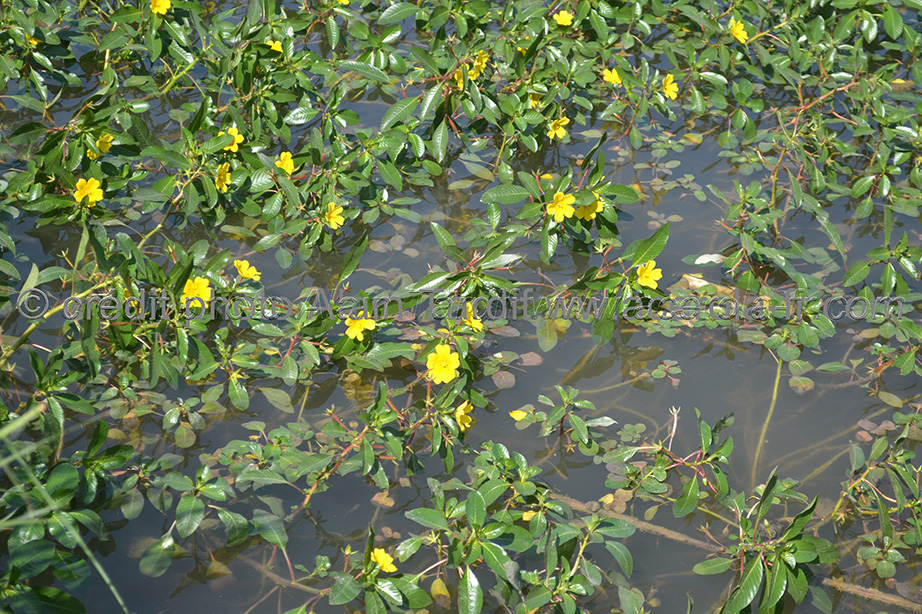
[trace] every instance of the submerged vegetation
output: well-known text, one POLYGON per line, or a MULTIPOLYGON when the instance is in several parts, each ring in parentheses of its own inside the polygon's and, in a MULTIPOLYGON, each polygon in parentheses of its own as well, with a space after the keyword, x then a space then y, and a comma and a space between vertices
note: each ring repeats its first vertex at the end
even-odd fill
POLYGON ((116 531, 149 529, 129 547, 139 572, 150 579, 177 572, 179 587, 219 582, 235 567, 262 579, 245 612, 368 611, 626 612, 655 612, 662 599, 635 586, 631 536, 639 530, 696 553, 688 572, 724 575, 724 591, 679 591, 689 611, 778 612, 799 608, 922 611, 922 508, 916 450, 922 437, 922 406, 908 390, 922 371, 922 329, 917 322, 922 165, 920 0, 536 2, 217 1, 11 0, 0 7, 0 188, 0 249, 3 403, 0 407, 0 607, 15 612, 135 611, 138 598, 107 561, 116 531), (732 456, 738 416, 708 421, 694 408, 614 411, 614 388, 678 386, 682 365, 657 353, 624 366, 621 381, 600 391, 578 390, 571 372, 498 413, 497 394, 547 358, 579 328, 599 346, 626 353, 633 333, 658 338, 720 333, 728 346, 755 347, 774 363, 770 406, 745 431, 759 434, 752 458, 732 456), (837 493, 820 493, 766 464, 764 445, 782 392, 811 393, 846 386, 880 401, 873 413, 818 442, 806 481, 848 465, 837 493), (337 492, 375 488, 369 520, 332 535, 323 528, 324 513, 350 523, 337 492), (541 467, 551 455, 571 460, 598 500, 583 501, 541 467), (675 226, 693 215, 717 226, 695 254, 671 250, 675 226), (485 418, 538 441, 534 460, 513 449, 510 431, 469 443, 485 418), (691 154, 726 169, 715 185, 679 168, 691 154), (666 199, 681 200, 691 213, 666 215, 652 210, 666 199), (820 356, 845 338, 848 348, 838 361, 820 356), (535 339, 539 353, 511 343, 525 334, 535 339))

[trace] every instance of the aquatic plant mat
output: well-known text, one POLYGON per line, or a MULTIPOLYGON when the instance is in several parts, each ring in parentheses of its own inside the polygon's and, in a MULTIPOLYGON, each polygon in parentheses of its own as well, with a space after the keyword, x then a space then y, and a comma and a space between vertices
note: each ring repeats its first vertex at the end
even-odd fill
POLYGON ((922 612, 922 470, 916 456, 922 436, 920 294, 922 173, 922 0, 680 0, 454 1, 8 0, 0 4, 0 456, 0 611, 16 613, 428 613, 922 612))

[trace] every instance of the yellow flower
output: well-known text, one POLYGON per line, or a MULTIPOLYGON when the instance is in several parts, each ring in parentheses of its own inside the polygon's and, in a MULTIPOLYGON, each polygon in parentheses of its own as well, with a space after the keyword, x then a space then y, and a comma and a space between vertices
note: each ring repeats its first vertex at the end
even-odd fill
MULTIPOLYGON (((182 299, 184 308, 187 299, 200 298, 206 307, 209 305, 211 294, 210 281, 204 277, 198 276, 193 280, 188 278, 185 284, 182 299)), ((189 305, 198 304, 190 301, 189 305)))
POLYGON ((731 35, 737 39, 741 44, 746 44, 749 38, 749 36, 745 29, 743 22, 737 21, 732 16, 729 23, 729 28, 731 35))
POLYGON ((246 260, 235 260, 233 264, 236 268, 241 278, 246 279, 250 279, 256 281, 261 281, 261 273, 246 260))
POLYGON ((516 410, 509 412, 509 415, 517 422, 522 420, 528 416, 528 413, 522 410, 516 410))
MULTIPOLYGON (((232 143, 225 147, 224 146, 224 150, 228 150, 236 153, 239 149, 238 145, 244 141, 243 135, 239 134, 237 127, 232 127, 228 129, 227 134, 231 135, 234 139, 232 143)), ((217 136, 222 136, 226 133, 224 131, 220 131, 217 136)))
POLYGON ((345 218, 341 214, 343 210, 343 207, 337 205, 333 202, 328 202, 328 209, 324 214, 324 218, 330 227, 335 230, 344 224, 345 218))
POLYGON ((88 149, 86 153, 87 157, 92 160, 98 159, 99 155, 99 154, 91 149, 88 149))
POLYGON ((96 142, 96 146, 101 153, 105 153, 109 151, 111 147, 114 137, 109 134, 105 134, 98 138, 96 142))
POLYGON ((469 73, 469 79, 476 79, 483 74, 490 56, 481 50, 473 62, 473 66, 469 73))
POLYGON ((663 81, 663 89, 665 96, 671 99, 676 99, 678 91, 678 85, 675 83, 674 78, 671 74, 667 74, 663 81))
POLYGON ((610 493, 609 493, 600 498, 599 501, 600 502, 606 505, 609 505, 614 502, 614 495, 610 493))
POLYGON ((468 430, 473 425, 473 418, 468 415, 473 409, 472 404, 468 401, 464 401, 455 411, 454 416, 461 432, 468 430))
POLYGON ((603 208, 603 204, 598 194, 594 192, 595 200, 588 205, 581 206, 577 208, 576 213, 577 218, 582 220, 589 221, 595 219, 596 215, 601 212, 603 208))
POLYGON ((346 336, 354 340, 363 341, 364 339, 364 331, 370 331, 375 329, 376 323, 373 319, 362 317, 358 318, 358 319, 346 318, 345 322, 347 326, 346 336))
POLYGON ((559 26, 566 27, 572 25, 573 21, 573 15, 567 11, 563 10, 553 15, 553 18, 559 26))
POLYGON ((603 71, 603 81, 617 85, 622 84, 622 80, 619 73, 615 70, 606 68, 603 71))
POLYGON ((218 166, 215 181, 216 188, 223 193, 227 193, 228 188, 231 184, 229 163, 224 163, 218 166))
POLYGON ((289 152, 282 152, 279 157, 279 158, 275 163, 276 166, 286 172, 286 174, 291 175, 294 171, 294 166, 292 158, 292 154, 289 152))
POLYGON ((171 8, 171 0, 151 0, 151 12, 163 15, 171 8))
POLYGON ((383 548, 375 548, 372 553, 370 559, 380 567, 380 569, 386 573, 392 573, 397 571, 397 567, 393 563, 394 558, 387 554, 383 548))
POLYGON ((533 93, 529 93, 529 108, 538 108, 543 98, 543 94, 531 92, 533 93))
POLYGON ((550 180, 553 179, 553 175, 549 173, 545 173, 545 174, 540 175, 540 179, 546 180, 550 180))
POLYGON ((483 323, 475 314, 471 303, 466 303, 466 315, 462 322, 477 332, 483 331, 483 323))
POLYGON ((527 511, 522 513, 522 520, 527 522, 531 520, 537 513, 538 512, 532 511, 527 511))
POLYGON ((29 43, 33 45, 37 45, 42 44, 40 40, 28 34, 25 34, 26 38, 29 43))
POLYGON ((266 45, 270 46, 270 49, 279 53, 282 53, 283 51, 281 42, 270 39, 270 40, 266 41, 266 45))
POLYGON ((336 0, 342 5, 348 5, 350 0, 336 0))
POLYGON ((655 269, 656 264, 655 260, 651 260, 638 268, 638 282, 641 286, 645 286, 653 289, 657 289, 658 285, 657 281, 663 277, 661 269, 655 269))
POLYGON ((464 87, 464 83, 463 66, 457 69, 454 74, 453 77, 459 90, 463 91, 464 87))
POLYGON ((94 178, 90 178, 89 180, 83 179, 78 180, 74 197, 78 204, 82 202, 85 196, 88 201, 88 205, 92 207, 95 203, 103 198, 103 191, 100 182, 94 178))
POLYGON ((458 376, 458 368, 460 365, 460 356, 455 352, 453 352, 449 346, 445 344, 441 344, 436 347, 435 351, 429 354, 427 360, 427 367, 433 382, 437 384, 450 382, 458 376))
POLYGON ((553 121, 550 128, 547 133, 548 138, 552 139, 554 138, 563 139, 567 134, 567 130, 563 127, 570 123, 570 120, 566 117, 562 117, 553 121))
POLYGON ((572 205, 576 200, 575 196, 556 191, 553 201, 547 205, 547 213, 554 217, 555 222, 560 223, 566 218, 571 218, 575 210, 572 205))

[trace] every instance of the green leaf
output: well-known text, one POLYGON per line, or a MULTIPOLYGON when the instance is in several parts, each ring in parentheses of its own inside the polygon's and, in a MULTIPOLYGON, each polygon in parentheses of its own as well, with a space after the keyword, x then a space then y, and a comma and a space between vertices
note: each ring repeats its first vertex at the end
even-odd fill
POLYGON ((258 509, 254 511, 252 521, 257 533, 270 543, 282 549, 285 549, 289 537, 285 531, 284 524, 281 518, 265 510, 258 509))
POLYGON ((414 97, 400 100, 390 107, 382 119, 381 132, 387 131, 392 126, 399 122, 402 122, 411 117, 419 102, 418 97, 414 97))
POLYGON ((134 23, 140 20, 143 16, 143 12, 140 8, 132 6, 123 6, 113 13, 110 16, 111 21, 115 23, 134 23))
POLYGON ((458 604, 459 614, 480 614, 483 602, 483 594, 478 580, 470 567, 466 565, 464 574, 458 586, 458 604))
POLYGON ((732 569, 733 569, 735 563, 732 559, 724 558, 712 558, 701 562, 695 565, 692 570, 695 574, 702 575, 711 575, 723 573, 732 569))
POLYGON ((249 524, 245 517, 241 515, 219 507, 217 509, 218 515, 224 527, 228 545, 231 546, 247 538, 249 524))
POLYGON ((744 572, 740 584, 733 592, 721 610, 721 614, 736 614, 744 610, 754 599, 762 583, 764 570, 761 558, 754 558, 750 562, 744 572))
POLYGON ((197 529, 204 517, 205 511, 205 503, 199 498, 194 496, 190 493, 186 493, 180 499, 176 512, 177 531, 183 537, 188 537, 197 529))
POLYGON ((443 160, 447 152, 448 134, 448 129, 446 120, 443 120, 435 130, 432 139, 433 155, 440 164, 443 160))
POLYGON ((759 614, 772 614, 775 610, 775 605, 779 603, 783 597, 787 584, 787 578, 786 567, 780 556, 776 555, 766 584, 759 605, 759 614))
POLYGON ((178 169, 185 170, 189 169, 191 165, 190 161, 179 152, 159 146, 150 146, 140 152, 141 157, 151 157, 161 161, 178 169))
POLYGON ((482 202, 487 203, 512 204, 517 203, 531 196, 528 190, 523 187, 515 185, 498 185, 486 191, 481 198, 482 202))
POLYGON ((861 261, 851 266, 845 275, 843 281, 843 285, 848 286, 853 286, 864 280, 868 275, 870 271, 870 263, 866 261, 861 261))
POLYGON ((369 238, 366 232, 360 238, 350 249, 345 258, 340 272, 339 283, 343 282, 355 271, 358 266, 362 256, 365 252, 368 245, 369 238))
POLYGON ((402 21, 419 12, 420 8, 412 4, 406 3, 395 3, 385 9, 381 14, 378 20, 378 24, 385 25, 402 21))
POLYGON ((159 577, 169 568, 175 547, 173 539, 170 535, 166 535, 149 546, 142 555, 139 565, 140 572, 149 577, 159 577))
POLYGON ((486 506, 484 498, 478 491, 473 491, 468 494, 466 506, 465 510, 468 521, 472 527, 479 528, 482 526, 486 518, 486 506))
POLYGON ((329 600, 330 605, 342 605, 350 602, 356 598, 361 592, 361 588, 354 578, 348 574, 341 572, 333 572, 329 574, 335 579, 330 593, 329 600))
POLYGON ((340 31, 335 19, 335 15, 331 14, 327 19, 326 26, 329 44, 331 49, 333 49, 337 46, 340 36, 340 31))
POLYGON ((382 83, 388 83, 389 79, 388 75, 376 67, 366 63, 352 60, 338 62, 337 68, 355 72, 364 77, 371 80, 382 83))
POLYGON ((629 577, 632 575, 633 567, 633 559, 629 549, 620 542, 612 541, 606 541, 605 545, 617 562, 626 576, 629 577))
POLYGON ((683 487, 681 494, 674 503, 673 508, 673 513, 676 518, 681 518, 692 512, 696 509, 699 499, 699 488, 697 475, 693 475, 683 487))
POLYGON ((667 223, 662 226, 650 237, 641 241, 637 246, 633 254, 632 261, 634 265, 641 265, 656 257, 661 253, 665 246, 669 236, 669 224, 667 223))
POLYGON ((444 530, 448 530, 448 526, 447 521, 443 513, 437 510, 428 508, 416 508, 406 512, 404 516, 428 528, 444 530))
POLYGON ((300 107, 292 110, 284 117, 283 122, 287 125, 300 125, 305 123, 319 113, 315 109, 308 107, 300 107))
POLYGON ((30 578, 37 575, 46 569, 53 561, 55 554, 55 547, 53 542, 45 539, 38 539, 22 543, 17 543, 9 545, 10 553, 9 566, 18 569, 22 578, 30 578))

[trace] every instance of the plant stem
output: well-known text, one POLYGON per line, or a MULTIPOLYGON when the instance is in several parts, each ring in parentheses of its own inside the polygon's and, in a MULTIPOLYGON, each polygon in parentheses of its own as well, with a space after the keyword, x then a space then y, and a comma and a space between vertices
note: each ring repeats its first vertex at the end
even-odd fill
POLYGON ((751 490, 754 490, 757 484, 757 477, 763 448, 767 431, 775 409, 777 400, 783 361, 778 360, 773 392, 771 403, 763 425, 760 434, 753 460, 751 476, 751 490))

